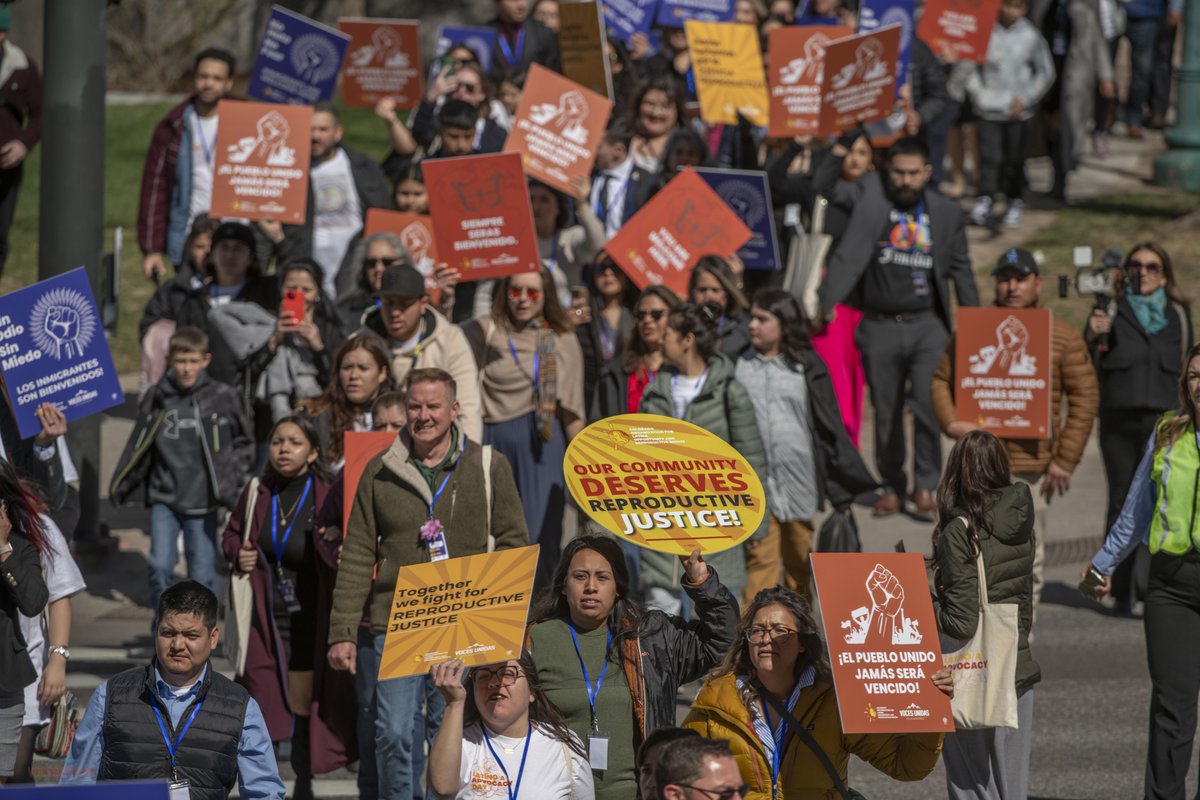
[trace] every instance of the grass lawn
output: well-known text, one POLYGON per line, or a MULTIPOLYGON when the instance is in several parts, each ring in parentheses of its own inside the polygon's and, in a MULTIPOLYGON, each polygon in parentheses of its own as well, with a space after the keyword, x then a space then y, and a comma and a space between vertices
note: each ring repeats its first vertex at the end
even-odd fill
MULTIPOLYGON (((107 135, 105 180, 105 250, 111 251, 113 230, 117 227, 124 227, 124 253, 122 258, 120 312, 117 336, 111 343, 117 370, 123 374, 137 372, 141 361, 136 324, 155 287, 142 276, 142 255, 136 244, 136 225, 141 177, 145 156, 154 126, 172 106, 168 103, 133 106, 109 106, 106 119, 107 135)), ((37 147, 27 160, 18 208, 11 235, 11 251, 0 286, 0 294, 25 286, 37 280, 38 226, 41 148, 37 147)), ((389 145, 385 128, 369 109, 348 109, 343 112, 346 142, 381 159, 387 152, 389 145)))

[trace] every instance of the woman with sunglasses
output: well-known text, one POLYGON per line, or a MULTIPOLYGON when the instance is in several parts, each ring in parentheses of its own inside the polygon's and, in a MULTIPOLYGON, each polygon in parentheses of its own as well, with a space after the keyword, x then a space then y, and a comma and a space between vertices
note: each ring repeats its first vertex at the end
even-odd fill
POLYGON ((575 330, 560 305, 550 273, 544 270, 509 276, 499 281, 488 318, 471 320, 462 326, 479 367, 484 426, 484 443, 492 445, 510 462, 520 495, 531 542, 541 544, 537 585, 545 586, 558 560, 566 493, 562 464, 567 443, 585 426, 582 358, 575 330))
POLYGON ((573 299, 576 311, 582 311, 586 322, 576 327, 584 363, 584 398, 591 398, 601 372, 619 358, 633 335, 635 323, 631 310, 637 298, 637 289, 624 273, 603 251, 595 262, 585 269, 583 277, 582 297, 576 295, 573 299))
POLYGON ((376 298, 379 292, 384 272, 387 266, 407 257, 407 250, 395 234, 384 232, 361 238, 351 251, 346 263, 359 269, 355 287, 339 295, 335 303, 346 328, 352 330, 363 324, 367 313, 376 307, 376 298))
POLYGON ((511 798, 536 798, 540 800, 590 800, 594 794, 592 774, 582 742, 568 726, 561 713, 546 697, 531 655, 524 651, 519 659, 466 669, 462 661, 456 659, 435 665, 431 671, 432 681, 446 702, 442 722, 429 754, 428 784, 434 796, 459 800, 495 798, 498 790, 511 798))
POLYGON ((627 413, 638 413, 642 397, 646 389, 654 380, 663 363, 663 343, 668 314, 681 304, 679 298, 662 284, 648 286, 638 298, 633 311, 634 327, 620 358, 614 360, 601 371, 592 395, 589 419, 594 420, 627 413))
MULTIPOLYGON (((1091 353, 1100 385, 1099 438, 1108 487, 1106 530, 1112 527, 1119 514, 1147 440, 1162 414, 1176 406, 1179 364, 1194 342, 1189 303, 1177 284, 1170 257, 1162 247, 1152 241, 1134 244, 1117 276, 1115 297, 1106 308, 1093 310, 1084 334, 1091 353)), ((1140 546, 1112 574, 1112 594, 1118 613, 1129 614, 1134 600, 1144 598, 1150 554, 1145 546, 1140 546)))
MULTIPOLYGON (((846 783, 848 760, 852 753, 896 780, 913 781, 924 779, 938 763, 943 737, 941 733, 901 734, 844 734, 825 648, 808 601, 794 591, 781 587, 761 590, 742 613, 733 644, 718 667, 708 676, 683 724, 705 737, 728 741, 749 790, 745 800, 823 800, 837 796, 835 784, 817 756, 761 693, 767 692, 805 726, 846 783)), ((953 678, 945 667, 931 675, 932 682, 948 694, 952 694, 953 678)))

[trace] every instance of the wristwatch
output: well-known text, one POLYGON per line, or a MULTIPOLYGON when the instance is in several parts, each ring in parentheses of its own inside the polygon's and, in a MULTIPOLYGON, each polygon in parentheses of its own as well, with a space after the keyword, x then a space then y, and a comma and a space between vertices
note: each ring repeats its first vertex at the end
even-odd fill
POLYGON ((49 652, 60 654, 68 662, 71 656, 70 651, 67 647, 59 645, 49 648, 49 652))

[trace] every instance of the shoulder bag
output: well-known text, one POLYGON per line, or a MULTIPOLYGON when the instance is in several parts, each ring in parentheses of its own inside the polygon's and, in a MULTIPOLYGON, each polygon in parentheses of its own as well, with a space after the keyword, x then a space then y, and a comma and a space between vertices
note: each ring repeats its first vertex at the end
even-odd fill
MULTIPOLYGON (((252 622, 254 601, 250 575, 242 573, 235 568, 231 570, 228 593, 224 641, 226 657, 234 667, 235 676, 239 677, 244 674, 252 622)), ((250 539, 259 488, 259 479, 253 476, 247 488, 243 520, 242 542, 244 546, 250 539)))

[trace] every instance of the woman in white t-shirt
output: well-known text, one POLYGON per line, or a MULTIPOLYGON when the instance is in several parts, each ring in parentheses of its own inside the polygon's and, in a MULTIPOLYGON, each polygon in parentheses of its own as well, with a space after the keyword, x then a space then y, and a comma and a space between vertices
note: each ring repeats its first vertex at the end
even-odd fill
POLYGON ((519 659, 467 670, 462 661, 457 659, 433 666, 431 673, 435 685, 446 701, 445 715, 429 756, 427 784, 436 797, 466 800, 536 798, 540 800, 594 800, 593 778, 581 741, 570 730, 558 709, 549 702, 541 687, 531 655, 525 651, 519 659))

